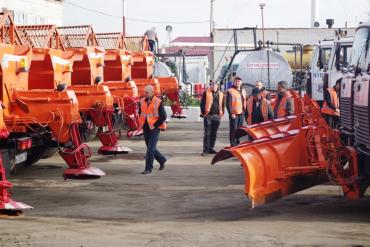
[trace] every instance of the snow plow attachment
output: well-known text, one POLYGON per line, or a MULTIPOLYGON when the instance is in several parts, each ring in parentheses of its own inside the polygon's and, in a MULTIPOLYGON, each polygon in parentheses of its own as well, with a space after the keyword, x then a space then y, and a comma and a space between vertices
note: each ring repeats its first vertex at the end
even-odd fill
POLYGON ((241 163, 245 173, 245 193, 252 201, 252 207, 272 202, 294 193, 328 181, 330 179, 341 185, 344 193, 348 198, 353 199, 361 197, 360 187, 357 182, 358 181, 357 158, 355 153, 352 149, 342 146, 338 134, 332 131, 322 119, 318 127, 309 126, 294 130, 263 138, 250 142, 246 142, 235 147, 227 147, 217 153, 212 162, 213 165, 218 162, 235 156, 241 163))
POLYGON ((298 93, 292 90, 290 92, 294 100, 295 110, 295 115, 277 119, 272 120, 248 126, 244 126, 239 129, 235 132, 235 136, 239 138, 244 136, 248 136, 250 141, 259 139, 265 137, 271 136, 279 133, 284 132, 295 129, 298 129, 309 124, 311 124, 321 118, 320 108, 318 104, 307 96, 300 97, 298 93))

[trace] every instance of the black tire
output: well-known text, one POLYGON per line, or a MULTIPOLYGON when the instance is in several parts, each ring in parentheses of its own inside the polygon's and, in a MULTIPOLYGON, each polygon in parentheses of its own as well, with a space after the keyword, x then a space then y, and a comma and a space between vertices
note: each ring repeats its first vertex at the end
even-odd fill
POLYGON ((9 153, 7 149, 3 149, 5 150, 1 150, 2 157, 2 164, 5 171, 5 174, 8 179, 15 171, 15 167, 12 162, 14 161, 11 161, 9 153))
POLYGON ((26 166, 30 166, 36 163, 40 160, 45 147, 43 146, 36 146, 27 151, 27 159, 23 164, 26 166))
POLYGON ((54 155, 58 152, 58 148, 56 147, 43 147, 45 148, 44 150, 41 154, 41 159, 46 159, 54 155))

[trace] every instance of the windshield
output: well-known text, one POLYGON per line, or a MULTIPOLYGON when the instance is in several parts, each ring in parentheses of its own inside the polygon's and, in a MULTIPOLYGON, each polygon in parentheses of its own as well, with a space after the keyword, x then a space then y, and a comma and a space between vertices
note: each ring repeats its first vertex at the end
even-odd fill
POLYGON ((368 67, 370 63, 370 51, 369 42, 370 28, 366 27, 362 27, 364 28, 359 28, 356 32, 355 36, 352 50, 352 54, 351 65, 357 67, 363 71, 367 71, 368 67))

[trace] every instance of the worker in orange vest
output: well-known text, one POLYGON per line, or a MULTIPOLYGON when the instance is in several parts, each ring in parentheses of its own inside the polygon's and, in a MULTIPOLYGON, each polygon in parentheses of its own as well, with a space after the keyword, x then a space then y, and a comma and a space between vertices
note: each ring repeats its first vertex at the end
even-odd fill
POLYGON ((260 90, 256 87, 252 89, 251 97, 248 99, 247 104, 246 111, 245 115, 248 126, 249 125, 260 123, 265 121, 274 119, 274 114, 271 105, 268 100, 262 97, 260 90))
POLYGON ((239 138, 235 138, 235 131, 243 125, 245 109, 246 107, 246 94, 245 90, 241 88, 242 83, 242 79, 237 76, 233 82, 233 86, 228 89, 226 99, 226 107, 228 111, 229 115, 229 137, 231 146, 235 146, 240 143, 239 138))
POLYGON ((165 166, 167 159, 160 153, 156 147, 159 138, 160 130, 166 129, 166 123, 165 123, 167 116, 163 104, 162 100, 154 95, 154 89, 152 85, 147 85, 144 89, 144 97, 140 99, 139 115, 140 113, 139 122, 140 125, 143 129, 145 142, 147 149, 146 156, 145 169, 141 174, 148 174, 152 172, 154 159, 155 159, 159 162, 160 166, 159 170, 163 170, 165 166))
POLYGON ((327 88, 327 89, 324 94, 324 103, 322 109, 322 113, 328 124, 333 128, 338 128, 340 114, 339 103, 339 96, 341 85, 341 83, 342 79, 338 79, 340 80, 337 80, 335 86, 331 88, 327 88))
POLYGON ((204 128, 203 149, 202 156, 205 156, 207 154, 216 154, 214 148, 217 137, 217 132, 220 125, 221 119, 224 113, 224 96, 222 92, 220 92, 218 83, 215 81, 210 81, 209 88, 203 93, 200 104, 201 114, 202 118, 203 116, 204 128))
POLYGON ((295 114, 294 113, 294 103, 293 99, 291 95, 287 90, 288 90, 288 86, 287 82, 283 81, 279 81, 278 84, 277 89, 278 93, 277 94, 277 98, 273 101, 272 106, 274 113, 274 117, 277 118, 281 118, 295 114))

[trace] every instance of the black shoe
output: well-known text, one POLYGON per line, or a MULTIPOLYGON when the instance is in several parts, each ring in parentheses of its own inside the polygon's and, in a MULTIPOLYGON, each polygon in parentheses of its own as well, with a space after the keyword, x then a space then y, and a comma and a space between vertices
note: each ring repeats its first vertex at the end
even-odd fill
POLYGON ((143 174, 149 174, 153 171, 149 170, 146 170, 141 173, 143 174))
POLYGON ((159 170, 164 170, 166 161, 168 161, 166 160, 168 159, 164 160, 164 162, 160 163, 160 166, 159 170))
POLYGON ((216 151, 213 149, 212 148, 209 152, 209 154, 216 154, 218 152, 216 151))

